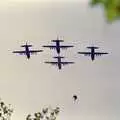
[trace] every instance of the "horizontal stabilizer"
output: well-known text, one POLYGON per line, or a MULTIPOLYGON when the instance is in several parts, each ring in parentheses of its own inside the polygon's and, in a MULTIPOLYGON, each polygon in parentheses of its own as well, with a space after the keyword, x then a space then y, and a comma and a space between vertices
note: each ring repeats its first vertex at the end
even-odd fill
POLYGON ((32 47, 32 45, 21 45, 21 47, 32 47))
POLYGON ((61 58, 65 58, 61 56, 56 56, 52 58, 58 58, 56 59, 61 58))
POLYGON ((99 47, 89 46, 89 47, 86 48, 90 49, 99 49, 99 47))
POLYGON ((50 40, 53 42, 64 42, 64 40, 50 40))

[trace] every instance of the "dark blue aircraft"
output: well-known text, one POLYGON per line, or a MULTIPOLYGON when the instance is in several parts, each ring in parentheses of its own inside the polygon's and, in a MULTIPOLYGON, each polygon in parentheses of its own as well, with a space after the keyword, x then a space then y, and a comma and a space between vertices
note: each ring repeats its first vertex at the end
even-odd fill
POLYGON ((57 65, 58 67, 58 69, 62 69, 62 65, 74 64, 74 62, 62 62, 61 59, 65 57, 58 56, 56 57, 52 57, 57 59, 57 62, 44 62, 46 63, 54 65, 57 65))
POLYGON ((60 54, 60 50, 62 49, 66 49, 71 47, 75 47, 73 46, 69 45, 71 46, 67 45, 60 45, 60 42, 64 42, 64 40, 59 40, 57 36, 57 40, 53 40, 51 41, 56 43, 56 45, 46 45, 42 47, 47 47, 51 49, 56 49, 57 53, 60 54))
POLYGON ((88 47, 86 48, 91 49, 91 52, 78 52, 78 54, 84 54, 86 56, 91 56, 91 59, 92 61, 95 60, 95 56, 100 56, 105 54, 109 54, 106 52, 95 52, 95 48, 96 49, 100 48, 98 47, 90 46, 92 47, 88 47))
POLYGON ((23 55, 23 54, 27 56, 27 59, 30 59, 30 55, 32 54, 36 54, 38 52, 42 52, 44 50, 31 50, 28 48, 33 46, 32 45, 28 45, 27 43, 27 41, 25 45, 22 45, 20 46, 25 48, 25 50, 23 51, 13 51, 13 53, 17 53, 21 55, 23 55))

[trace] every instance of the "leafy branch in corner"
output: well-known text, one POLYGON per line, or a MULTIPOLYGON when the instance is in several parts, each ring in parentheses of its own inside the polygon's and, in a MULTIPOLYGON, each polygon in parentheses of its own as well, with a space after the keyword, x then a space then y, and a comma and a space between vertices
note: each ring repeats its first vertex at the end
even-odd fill
POLYGON ((12 110, 10 103, 8 106, 6 105, 5 104, 0 98, 0 120, 10 120, 10 118, 13 112, 13 108, 12 110))
POLYGON ((56 120, 56 118, 60 111, 60 109, 61 108, 57 107, 54 109, 50 108, 46 107, 48 108, 43 108, 41 112, 34 113, 34 117, 33 118, 31 114, 29 114, 27 115, 26 120, 56 120))
POLYGON ((108 22, 112 22, 116 20, 120 20, 120 0, 91 0, 90 4, 93 6, 100 5, 104 8, 105 15, 108 22))

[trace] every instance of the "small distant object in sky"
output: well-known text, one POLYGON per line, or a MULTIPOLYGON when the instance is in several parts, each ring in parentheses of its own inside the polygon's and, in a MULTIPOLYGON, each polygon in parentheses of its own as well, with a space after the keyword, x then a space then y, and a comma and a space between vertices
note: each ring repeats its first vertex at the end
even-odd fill
POLYGON ((73 100, 76 101, 78 99, 77 95, 74 94, 73 96, 73 100))
POLYGON ((31 54, 36 54, 38 52, 42 52, 44 50, 31 50, 28 48, 33 46, 32 45, 28 45, 26 41, 26 43, 27 44, 23 45, 20 46, 25 48, 25 50, 23 51, 13 51, 13 53, 17 53, 21 55, 26 55, 28 60, 29 58, 30 60, 31 54))
POLYGON ((62 49, 66 49, 71 47, 75 47, 71 45, 60 45, 61 42, 64 42, 64 40, 60 40, 57 36, 57 38, 58 39, 54 40, 51 41, 56 43, 56 45, 45 45, 42 47, 47 47, 51 49, 56 49, 57 53, 60 54, 61 50, 62 49))
POLYGON ((78 54, 84 54, 86 56, 90 56, 92 61, 95 60, 95 56, 100 56, 105 54, 109 54, 106 52, 95 52, 95 49, 99 49, 99 47, 91 46, 86 48, 91 49, 91 51, 89 52, 78 52, 78 54))
POLYGON ((62 65, 74 64, 74 62, 64 62, 60 60, 65 57, 57 56, 52 58, 56 58, 58 60, 55 62, 44 62, 46 63, 54 65, 57 65, 59 70, 62 69, 62 65))

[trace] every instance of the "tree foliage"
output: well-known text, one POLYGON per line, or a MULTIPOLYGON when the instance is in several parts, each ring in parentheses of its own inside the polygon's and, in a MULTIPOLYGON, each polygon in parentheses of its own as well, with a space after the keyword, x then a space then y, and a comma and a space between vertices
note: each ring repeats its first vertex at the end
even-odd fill
POLYGON ((6 105, 5 104, 1 99, 0 101, 0 120, 10 120, 11 116, 13 112, 13 110, 10 105, 10 103, 8 106, 6 105))
POLYGON ((57 107, 54 109, 47 107, 48 108, 43 108, 41 112, 38 112, 34 113, 34 114, 33 118, 31 114, 29 114, 27 115, 26 120, 56 120, 56 118, 60 111, 60 109, 61 108, 57 107))
POLYGON ((112 22, 116 20, 120 19, 120 0, 91 0, 90 4, 93 6, 95 5, 99 5, 103 6, 105 13, 106 18, 108 22, 112 22))

